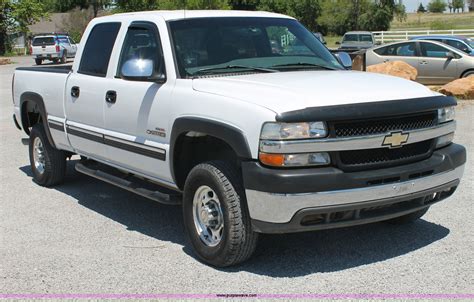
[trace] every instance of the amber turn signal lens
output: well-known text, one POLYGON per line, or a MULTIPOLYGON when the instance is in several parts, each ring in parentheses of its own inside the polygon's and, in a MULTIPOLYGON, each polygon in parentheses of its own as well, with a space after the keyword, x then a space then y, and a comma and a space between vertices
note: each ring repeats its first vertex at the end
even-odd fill
POLYGON ((274 154, 260 153, 259 156, 259 160, 264 164, 270 166, 275 166, 280 167, 284 166, 284 164, 285 158, 283 154, 274 154))

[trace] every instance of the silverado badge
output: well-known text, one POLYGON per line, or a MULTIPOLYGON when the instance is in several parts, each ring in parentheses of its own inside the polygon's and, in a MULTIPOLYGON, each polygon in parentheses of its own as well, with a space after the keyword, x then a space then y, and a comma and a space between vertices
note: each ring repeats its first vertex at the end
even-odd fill
POLYGON ((408 141, 409 135, 408 133, 398 132, 393 132, 386 136, 385 137, 382 146, 388 146, 392 148, 400 147, 408 141))

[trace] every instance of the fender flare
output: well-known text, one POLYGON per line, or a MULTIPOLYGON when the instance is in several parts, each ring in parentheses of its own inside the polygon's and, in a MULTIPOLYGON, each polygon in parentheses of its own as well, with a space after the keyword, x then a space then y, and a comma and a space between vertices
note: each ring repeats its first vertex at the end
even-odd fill
POLYGON ((193 131, 203 133, 221 140, 228 144, 234 151, 239 158, 244 159, 251 159, 252 157, 248 143, 244 134, 240 129, 221 122, 197 117, 182 117, 176 119, 173 125, 170 140, 169 162, 171 175, 175 183, 177 183, 174 168, 174 164, 173 160, 176 142, 181 135, 187 132, 193 131))
POLYGON ((29 136, 29 133, 26 116, 26 112, 24 112, 25 107, 24 106, 26 102, 36 104, 41 116, 41 119, 49 142, 55 149, 55 145, 51 135, 48 123, 47 116, 47 112, 44 103, 43 98, 39 94, 32 92, 24 92, 20 97, 20 110, 21 124, 26 134, 29 136))

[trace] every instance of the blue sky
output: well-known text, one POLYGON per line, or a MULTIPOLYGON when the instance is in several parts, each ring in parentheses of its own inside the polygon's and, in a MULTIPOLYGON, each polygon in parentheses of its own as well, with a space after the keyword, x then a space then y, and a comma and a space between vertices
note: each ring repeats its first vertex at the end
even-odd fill
POLYGON ((422 2, 426 9, 427 4, 431 1, 429 0, 403 0, 403 3, 406 7, 406 11, 409 12, 415 12, 418 7, 420 2, 422 2))

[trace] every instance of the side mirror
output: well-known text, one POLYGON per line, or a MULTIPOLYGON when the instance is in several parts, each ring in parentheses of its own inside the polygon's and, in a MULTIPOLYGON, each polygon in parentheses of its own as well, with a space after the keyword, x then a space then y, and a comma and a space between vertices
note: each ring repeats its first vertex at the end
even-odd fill
POLYGON ((321 42, 325 45, 328 43, 325 41, 321 42))
POLYGON ((335 43, 336 45, 340 45, 342 43, 340 41, 336 41, 335 43))
POLYGON ((350 56, 347 52, 337 52, 339 53, 335 53, 335 55, 338 60, 342 65, 345 69, 352 69, 352 60, 350 56))
POLYGON ((455 54, 451 51, 448 51, 446 54, 446 58, 450 60, 456 58, 455 54))
POLYGON ((153 60, 147 59, 130 59, 125 62, 122 66, 121 71, 121 78, 126 80, 137 81, 155 81, 159 82, 164 80, 165 78, 164 74, 158 75, 154 74, 154 64, 153 60))

